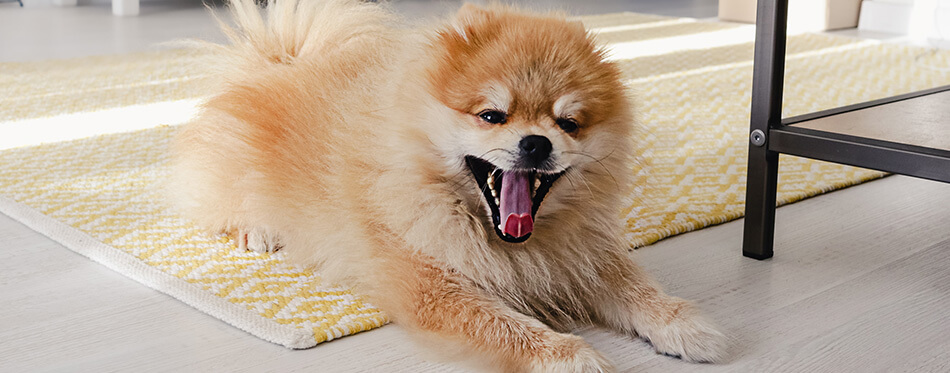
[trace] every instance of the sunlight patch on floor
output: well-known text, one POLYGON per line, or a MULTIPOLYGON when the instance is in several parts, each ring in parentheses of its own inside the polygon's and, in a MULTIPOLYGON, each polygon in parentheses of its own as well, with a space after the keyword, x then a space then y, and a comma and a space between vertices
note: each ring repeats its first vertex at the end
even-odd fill
MULTIPOLYGON (((624 84, 633 85, 657 81, 674 77, 680 77, 700 74, 736 68, 753 66, 753 60, 718 65, 706 66, 700 68, 689 70, 685 70, 633 79, 624 80, 624 84)), ((791 60, 837 53, 869 47, 882 43, 874 40, 865 40, 845 45, 792 54, 787 55, 786 60, 791 60)))
POLYGON ((688 35, 629 42, 614 43, 607 46, 608 54, 606 60, 618 60, 631 59, 640 57, 667 54, 679 51, 698 49, 705 49, 753 42, 755 37, 755 25, 746 25, 729 29, 688 35))
POLYGON ((152 103, 88 112, 72 113, 48 117, 0 122, 0 150, 5 149, 71 140, 105 134, 128 132, 165 125, 178 125, 187 122, 197 114, 202 99, 183 100, 152 103))

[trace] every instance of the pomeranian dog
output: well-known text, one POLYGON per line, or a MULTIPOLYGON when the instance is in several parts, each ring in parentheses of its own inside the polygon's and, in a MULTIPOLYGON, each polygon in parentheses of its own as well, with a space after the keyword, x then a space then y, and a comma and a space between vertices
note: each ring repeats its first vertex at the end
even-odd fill
POLYGON ((657 351, 694 362, 715 362, 725 358, 726 338, 687 301, 668 295, 628 257, 628 245, 622 239, 621 209, 633 183, 637 128, 618 68, 610 63, 581 24, 558 14, 531 14, 506 6, 463 6, 452 19, 433 27, 409 27, 384 6, 356 1, 277 0, 262 9, 251 0, 230 1, 236 26, 222 26, 233 43, 213 46, 221 54, 220 85, 195 120, 181 128, 173 147, 174 195, 184 215, 209 230, 230 232, 242 248, 265 252, 281 248, 293 263, 319 268, 324 280, 353 286, 405 328, 429 341, 461 347, 505 371, 564 372, 612 371, 610 363, 581 338, 566 332, 577 326, 596 325, 650 341, 657 351))

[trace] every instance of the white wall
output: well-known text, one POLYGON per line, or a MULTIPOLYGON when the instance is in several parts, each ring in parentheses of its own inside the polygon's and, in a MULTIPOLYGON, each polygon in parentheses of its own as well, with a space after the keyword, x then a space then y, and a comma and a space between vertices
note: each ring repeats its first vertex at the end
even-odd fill
POLYGON ((859 25, 859 29, 864 30, 887 32, 909 36, 914 41, 941 46, 950 46, 950 0, 863 0, 859 25))

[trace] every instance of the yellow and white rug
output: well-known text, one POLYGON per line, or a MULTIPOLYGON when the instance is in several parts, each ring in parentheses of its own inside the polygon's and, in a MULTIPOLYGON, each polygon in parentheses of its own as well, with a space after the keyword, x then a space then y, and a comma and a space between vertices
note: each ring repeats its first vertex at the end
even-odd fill
MULTIPOLYGON (((301 348, 386 324, 386 316, 346 289, 319 282, 319 275, 284 264, 280 253, 269 255, 239 251, 227 237, 203 235, 164 206, 160 186, 168 175, 166 147, 178 124, 187 120, 208 90, 207 63, 209 55, 183 50, 24 64, 0 64, 0 149, 0 190, 0 211, 88 257, 261 338, 292 348, 301 348)), ((643 182, 626 210, 629 243, 636 248, 671 235, 738 218, 742 213, 750 97, 753 28, 749 26, 624 13, 580 18, 611 48, 611 55, 623 68, 647 134, 643 168, 636 171, 643 182)), ((785 116, 796 115, 950 83, 950 53, 850 39, 808 34, 789 37, 785 116)), ((779 200, 786 203, 883 175, 876 172, 787 157, 782 160, 779 200)))

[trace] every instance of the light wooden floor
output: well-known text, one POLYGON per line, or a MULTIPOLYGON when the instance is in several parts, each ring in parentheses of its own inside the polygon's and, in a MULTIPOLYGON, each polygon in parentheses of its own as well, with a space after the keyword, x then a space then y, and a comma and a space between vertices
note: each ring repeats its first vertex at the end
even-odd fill
MULTIPOLYGON (((736 339, 732 361, 721 365, 693 365, 653 353, 645 343, 594 330, 580 332, 623 371, 710 371, 867 372, 875 371, 950 372, 950 185, 903 177, 891 177, 778 209, 776 258, 761 262, 740 257, 741 220, 679 236, 636 251, 632 256, 655 275, 670 293, 695 300, 736 339)), ((301 351, 288 350, 256 338, 111 271, 0 215, 0 372, 31 371, 236 371, 437 372, 460 371, 459 366, 428 361, 424 350, 413 345, 399 327, 392 325, 301 351)), ((654 6, 656 13, 709 12, 709 1, 669 0, 633 2, 643 10, 654 6)), ((0 53, 31 49, 8 38, 14 10, 3 3, 0 7, 0 53)), ((78 34, 70 40, 86 40, 94 51, 127 52, 139 47, 135 42, 100 41, 78 34)), ((72 10, 89 22, 111 19, 105 6, 101 16, 81 7, 72 10)), ((69 43, 65 36, 48 35, 40 49, 56 49, 56 43, 69 43)), ((35 51, 23 60, 62 56, 52 52, 35 51)), ((19 32, 30 31, 30 21, 16 25, 19 32)), ((599 2, 592 2, 591 14, 616 10, 595 8, 599 2)), ((207 29, 205 24, 190 24, 193 32, 207 29)), ((82 55, 87 49, 75 47, 69 55, 82 55)), ((603 1, 605 7, 619 6, 619 2, 603 1)), ((152 20, 138 20, 152 30, 152 20)), ((150 4, 145 2, 142 11, 147 17, 150 4)))

